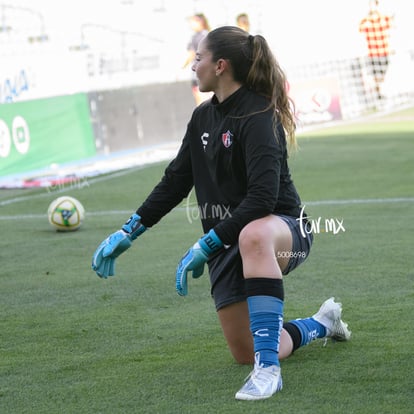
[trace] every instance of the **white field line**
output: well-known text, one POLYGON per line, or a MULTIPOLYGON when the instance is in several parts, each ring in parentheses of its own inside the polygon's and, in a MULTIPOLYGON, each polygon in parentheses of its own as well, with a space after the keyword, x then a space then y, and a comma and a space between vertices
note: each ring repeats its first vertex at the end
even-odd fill
MULTIPOLYGON (((325 200, 304 202, 303 206, 324 206, 328 205, 332 206, 361 204, 365 205, 372 204, 407 203, 414 203, 414 197, 401 197, 399 198, 388 198, 366 199, 331 200, 325 200)), ((4 215, 0 215, 0 220, 13 220, 36 219, 44 219, 46 216, 46 212, 42 214, 4 215)), ((125 216, 132 213, 130 210, 108 210, 106 211, 102 211, 86 212, 86 216, 98 216, 121 215, 125 216)), ((185 211, 188 207, 180 206, 173 209, 176 211, 185 211)), ((196 206, 192 202, 191 206, 196 206)))

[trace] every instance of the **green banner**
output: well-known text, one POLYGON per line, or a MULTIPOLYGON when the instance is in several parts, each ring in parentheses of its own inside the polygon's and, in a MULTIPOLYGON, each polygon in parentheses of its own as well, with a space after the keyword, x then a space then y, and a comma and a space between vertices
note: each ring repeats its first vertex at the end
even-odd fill
POLYGON ((0 105, 0 176, 4 176, 37 170, 45 168, 55 164, 60 164, 86 158, 96 154, 94 136, 90 120, 87 96, 83 93, 66 96, 0 105))

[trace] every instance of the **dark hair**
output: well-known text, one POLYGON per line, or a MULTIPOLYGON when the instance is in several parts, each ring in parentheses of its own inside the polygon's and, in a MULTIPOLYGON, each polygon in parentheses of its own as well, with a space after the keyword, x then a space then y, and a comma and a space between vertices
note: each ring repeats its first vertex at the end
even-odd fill
POLYGON ((233 72, 234 80, 240 83, 256 93, 266 96, 270 100, 269 108, 274 109, 274 127, 279 120, 286 131, 290 147, 296 148, 295 131, 296 127, 294 113, 294 106, 287 92, 287 80, 284 72, 277 61, 263 36, 259 35, 252 36, 236 26, 224 26, 211 31, 206 38, 206 46, 211 53, 213 61, 224 59, 229 61, 233 72))

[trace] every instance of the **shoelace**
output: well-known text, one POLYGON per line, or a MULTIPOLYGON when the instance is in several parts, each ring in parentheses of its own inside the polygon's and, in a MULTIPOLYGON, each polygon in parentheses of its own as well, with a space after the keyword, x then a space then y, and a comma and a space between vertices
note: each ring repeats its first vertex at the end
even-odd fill
POLYGON ((254 366, 253 370, 248 374, 244 381, 246 381, 250 379, 253 379, 258 378, 258 374, 260 373, 260 368, 263 368, 263 364, 260 364, 260 354, 257 352, 255 355, 255 359, 254 366))

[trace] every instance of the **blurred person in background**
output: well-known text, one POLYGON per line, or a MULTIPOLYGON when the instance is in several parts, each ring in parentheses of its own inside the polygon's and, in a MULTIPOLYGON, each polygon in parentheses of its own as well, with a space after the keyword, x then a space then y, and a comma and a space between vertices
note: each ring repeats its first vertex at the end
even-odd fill
MULTIPOLYGON (((207 18, 203 13, 199 13, 194 15, 190 17, 190 26, 194 34, 193 34, 187 47, 187 57, 183 65, 183 68, 187 68, 188 66, 192 65, 195 59, 197 49, 199 44, 204 37, 208 34, 211 29, 207 18)), ((206 93, 200 92, 194 70, 191 73, 191 84, 192 92, 195 102, 197 106, 202 102, 207 99, 211 97, 211 93, 206 93)))
POLYGON ((374 79, 375 85, 375 91, 377 99, 383 99, 383 96, 381 92, 381 87, 384 81, 389 65, 389 57, 391 52, 389 42, 389 32, 392 26, 393 16, 382 14, 379 10, 379 0, 370 0, 369 5, 369 10, 368 15, 361 20, 359 26, 359 31, 364 34, 368 51, 368 67, 374 79))
POLYGON ((250 32, 250 23, 248 14, 244 13, 241 13, 237 15, 236 19, 236 23, 238 27, 247 32, 250 32))

